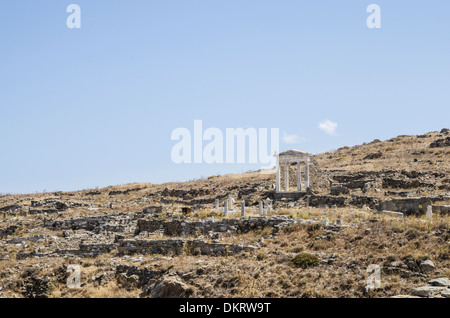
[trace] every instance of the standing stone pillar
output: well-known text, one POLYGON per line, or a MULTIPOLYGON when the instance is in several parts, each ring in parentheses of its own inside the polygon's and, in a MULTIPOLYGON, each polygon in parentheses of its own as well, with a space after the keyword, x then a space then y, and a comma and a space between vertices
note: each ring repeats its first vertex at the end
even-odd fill
POLYGON ((226 200, 224 203, 224 211, 223 209, 224 216, 225 218, 228 214, 228 203, 226 200))
POLYGON ((268 200, 266 204, 267 204, 267 212, 272 212, 272 201, 268 200))
POLYGON ((262 216, 263 214, 263 202, 259 202, 259 215, 262 216))
POLYGON ((305 192, 309 187, 310 183, 309 174, 309 163, 310 162, 306 161, 305 170, 305 179, 306 177, 305 184, 305 192))
POLYGON ((289 167, 288 163, 285 163, 285 191, 288 192, 289 190, 289 167))
POLYGON ((302 191, 302 187, 301 170, 301 161, 300 161, 296 164, 298 165, 298 169, 297 184, 297 191, 302 191))
POLYGON ((219 199, 216 199, 215 202, 215 209, 219 209, 219 199))
POLYGON ((280 169, 279 159, 277 155, 276 172, 276 191, 277 193, 280 192, 280 170, 281 168, 280 169))
POLYGON ((427 206, 426 217, 431 221, 432 219, 432 206, 430 205, 427 206))
POLYGON ((229 205, 229 210, 232 211, 233 209, 233 199, 230 193, 229 195, 229 199, 228 197, 229 205))
POLYGON ((241 205, 241 217, 244 217, 245 215, 245 202, 246 201, 242 200, 241 205))

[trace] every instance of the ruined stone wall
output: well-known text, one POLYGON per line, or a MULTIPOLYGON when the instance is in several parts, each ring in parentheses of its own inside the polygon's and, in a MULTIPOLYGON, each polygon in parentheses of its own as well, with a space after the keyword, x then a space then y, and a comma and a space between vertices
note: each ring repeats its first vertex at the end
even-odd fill
POLYGON ((133 225, 133 221, 147 216, 149 213, 140 212, 136 213, 122 213, 118 214, 89 217, 74 219, 58 220, 48 219, 44 220, 44 227, 55 230, 85 230, 98 233, 100 231, 123 232, 130 228, 129 226, 133 225))
POLYGON ((184 252, 191 255, 200 255, 221 256, 232 255, 244 251, 252 251, 256 247, 222 243, 209 243, 199 239, 191 240, 178 239, 158 240, 144 240, 126 239, 119 241, 118 251, 120 255, 144 254, 160 254, 164 255, 169 254, 173 254, 178 255, 184 252))
POLYGON ((434 197, 428 197, 408 198, 404 198, 388 200, 381 202, 379 206, 379 210, 397 211, 406 213, 407 214, 424 214, 426 210, 428 205, 431 205, 437 202, 443 202, 448 201, 449 197, 439 196, 434 197))
POLYGON ((125 239, 123 240, 119 240, 118 250, 120 255, 144 254, 173 254, 178 255, 182 252, 184 247, 185 241, 180 239, 156 240, 145 240, 125 239))
POLYGON ((229 231, 235 234, 238 230, 241 233, 246 233, 252 230, 268 227, 273 227, 281 223, 286 222, 286 217, 279 216, 279 217, 268 218, 230 219, 226 219, 216 222, 206 221, 190 222, 179 220, 170 220, 166 221, 164 220, 144 219, 138 220, 135 235, 145 231, 148 232, 164 231, 164 234, 168 236, 179 236, 192 235, 198 233, 206 233, 210 231, 217 232, 225 232, 229 231))

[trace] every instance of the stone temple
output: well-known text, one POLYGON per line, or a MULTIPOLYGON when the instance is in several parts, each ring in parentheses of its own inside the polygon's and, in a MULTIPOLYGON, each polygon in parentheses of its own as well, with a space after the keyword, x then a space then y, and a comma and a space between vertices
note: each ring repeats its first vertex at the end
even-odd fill
POLYGON ((276 155, 277 160, 276 171, 276 193, 300 193, 305 192, 309 187, 310 183, 309 174, 310 154, 297 150, 288 150, 276 155), (289 184, 289 166, 293 164, 293 163, 297 163, 297 175, 296 182, 297 186, 296 191, 290 191, 289 184), (282 191, 281 184, 281 170, 284 170, 284 186, 282 191), (303 183, 302 179, 302 165, 304 165, 305 173, 305 179, 303 183))

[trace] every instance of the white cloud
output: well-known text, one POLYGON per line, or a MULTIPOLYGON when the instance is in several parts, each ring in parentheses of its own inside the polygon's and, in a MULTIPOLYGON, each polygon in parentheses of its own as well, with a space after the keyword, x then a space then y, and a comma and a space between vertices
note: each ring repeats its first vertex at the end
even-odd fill
POLYGON ((285 132, 283 132, 282 141, 287 144, 297 144, 303 141, 303 137, 302 139, 299 135, 291 134, 293 135, 288 134, 285 132))
POLYGON ((336 131, 338 124, 327 119, 324 121, 319 123, 319 129, 326 133, 327 134, 332 136, 336 135, 336 131))

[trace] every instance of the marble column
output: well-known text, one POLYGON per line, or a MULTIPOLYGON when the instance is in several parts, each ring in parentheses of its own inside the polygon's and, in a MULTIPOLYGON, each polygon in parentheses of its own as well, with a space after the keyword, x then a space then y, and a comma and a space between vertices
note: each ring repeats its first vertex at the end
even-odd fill
POLYGON ((427 206, 426 217, 431 221, 432 219, 432 206, 430 205, 427 206))
POLYGON ((310 162, 306 161, 305 170, 305 179, 306 177, 305 184, 305 192, 309 187, 310 183, 309 174, 309 163, 310 162))
POLYGON ((280 168, 279 159, 277 155, 276 173, 276 191, 277 193, 280 192, 280 168))
POLYGON ((287 163, 285 163, 285 191, 288 192, 289 190, 289 164, 287 163))
POLYGON ((228 214, 228 203, 226 200, 224 203, 224 216, 225 218, 228 214))
POLYGON ((297 164, 298 168, 297 185, 297 191, 302 191, 302 187, 301 170, 301 162, 300 160, 297 164))

